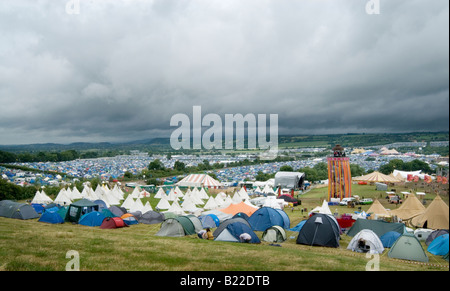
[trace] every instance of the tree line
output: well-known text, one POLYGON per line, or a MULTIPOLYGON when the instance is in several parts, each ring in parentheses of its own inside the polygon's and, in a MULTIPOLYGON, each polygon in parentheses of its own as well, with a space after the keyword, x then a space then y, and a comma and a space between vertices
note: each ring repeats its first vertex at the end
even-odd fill
POLYGON ((58 162, 69 161, 79 159, 86 159, 102 157, 110 157, 119 154, 117 151, 105 151, 107 152, 89 151, 83 152, 81 153, 75 150, 68 150, 57 152, 42 152, 42 151, 35 153, 31 152, 15 153, 3 151, 0 150, 0 163, 13 163, 20 162, 18 163, 37 162, 58 162))

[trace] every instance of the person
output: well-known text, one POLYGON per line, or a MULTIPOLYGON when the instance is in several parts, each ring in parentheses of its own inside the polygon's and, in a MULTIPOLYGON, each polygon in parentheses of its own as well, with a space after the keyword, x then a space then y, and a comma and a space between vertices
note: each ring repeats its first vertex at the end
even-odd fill
POLYGON ((206 232, 207 231, 203 229, 201 230, 197 233, 197 234, 199 238, 203 238, 203 236, 206 232))
POLYGON ((205 236, 204 234, 205 239, 212 240, 214 239, 214 237, 210 229, 211 228, 206 228, 205 236))
POLYGON ((239 237, 241 242, 244 243, 249 243, 251 240, 251 236, 247 233, 242 233, 239 237))

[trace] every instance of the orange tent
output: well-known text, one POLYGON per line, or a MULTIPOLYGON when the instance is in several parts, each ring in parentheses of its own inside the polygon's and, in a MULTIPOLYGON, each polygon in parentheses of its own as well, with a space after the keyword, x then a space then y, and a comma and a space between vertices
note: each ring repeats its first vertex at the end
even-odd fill
POLYGON ((234 215, 240 212, 247 214, 250 217, 257 209, 258 211, 258 207, 252 206, 242 201, 242 202, 236 204, 232 204, 227 207, 223 209, 219 209, 219 211, 224 212, 224 213, 234 215))

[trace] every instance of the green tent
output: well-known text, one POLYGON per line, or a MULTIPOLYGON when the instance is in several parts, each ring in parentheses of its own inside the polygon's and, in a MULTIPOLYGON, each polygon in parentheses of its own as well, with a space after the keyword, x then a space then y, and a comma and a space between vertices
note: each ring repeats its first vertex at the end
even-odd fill
POLYGON ((185 216, 180 216, 178 217, 165 219, 161 224, 160 230, 154 235, 160 236, 177 237, 195 234, 195 226, 189 218, 185 216))
POLYGON ((39 215, 31 205, 24 203, 20 203, 9 200, 4 200, 0 201, 0 216, 3 217, 18 219, 23 219, 21 220, 39 218, 39 215))
POLYGON ((285 230, 281 227, 277 225, 274 225, 263 232, 262 236, 262 240, 269 242, 275 242, 280 243, 286 241, 287 238, 285 230))
POLYGON ((405 233, 399 237, 392 247, 388 253, 388 257, 406 260, 424 262, 428 262, 429 259, 424 250, 418 239, 414 235, 409 233, 405 233))
POLYGON ((99 209, 99 205, 89 200, 85 199, 81 199, 69 205, 65 218, 66 221, 70 222, 74 222, 78 223, 79 220, 81 216, 87 213, 89 213, 93 211, 98 211, 99 209))
POLYGON ((406 231, 405 225, 402 223, 392 223, 380 220, 357 219, 349 230, 348 229, 347 235, 352 237, 359 233, 361 230, 366 229, 372 230, 379 237, 386 233, 390 231, 395 231, 401 234, 405 233, 406 231))

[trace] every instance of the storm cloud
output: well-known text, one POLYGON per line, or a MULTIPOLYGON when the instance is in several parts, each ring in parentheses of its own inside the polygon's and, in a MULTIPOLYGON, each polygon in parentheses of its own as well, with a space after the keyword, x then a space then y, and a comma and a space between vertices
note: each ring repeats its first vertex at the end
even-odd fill
POLYGON ((146 0, 136 1, 114 0, 59 0, 7 0, 0 3, 0 144, 52 142, 65 143, 80 141, 122 141, 167 136, 174 130, 170 126, 170 118, 177 113, 192 114, 193 106, 202 106, 202 114, 278 114, 279 134, 312 134, 358 132, 448 131, 449 119, 449 5, 447 0, 380 1, 380 14, 368 14, 366 8, 367 0, 324 1, 306 0, 146 0), (67 9, 69 2, 79 3, 79 14, 67 9))

